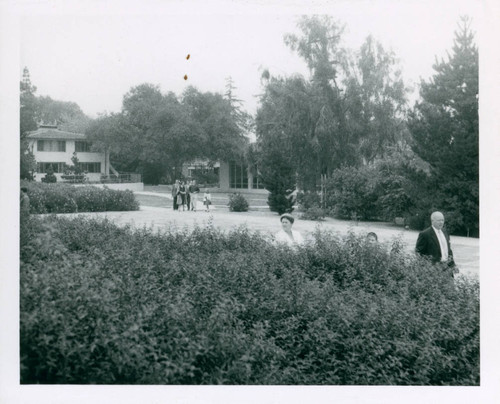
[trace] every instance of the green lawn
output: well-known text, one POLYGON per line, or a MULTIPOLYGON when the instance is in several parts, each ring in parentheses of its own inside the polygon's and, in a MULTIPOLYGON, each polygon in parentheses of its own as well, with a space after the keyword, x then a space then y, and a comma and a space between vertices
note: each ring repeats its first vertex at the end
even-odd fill
POLYGON ((135 196, 137 200, 141 206, 160 207, 164 208, 168 207, 172 207, 172 201, 169 199, 162 197, 158 196, 157 198, 156 196, 144 195, 136 194, 135 196))

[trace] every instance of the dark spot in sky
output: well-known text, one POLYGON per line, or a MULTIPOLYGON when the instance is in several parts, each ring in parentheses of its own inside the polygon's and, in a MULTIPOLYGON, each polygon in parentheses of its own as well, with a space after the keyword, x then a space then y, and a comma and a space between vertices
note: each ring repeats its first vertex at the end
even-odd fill
POLYGON ((188 77, 186 74, 184 77, 184 80, 187 80, 188 78, 188 77))
POLYGON ((190 54, 188 54, 186 58, 188 61, 190 57, 190 54))

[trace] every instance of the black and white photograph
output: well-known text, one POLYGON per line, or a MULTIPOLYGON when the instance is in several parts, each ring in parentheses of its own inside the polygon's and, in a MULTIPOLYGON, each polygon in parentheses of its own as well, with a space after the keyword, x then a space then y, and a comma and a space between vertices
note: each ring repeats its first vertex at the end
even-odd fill
POLYGON ((498 44, 500 5, 488 0, 260 1, 88 1, 0 1, 0 86, 4 89, 1 104, 3 213, 1 275, 0 402, 10 403, 120 402, 235 403, 390 403, 413 402, 493 403, 500 401, 498 284, 497 264, 499 171, 498 44))

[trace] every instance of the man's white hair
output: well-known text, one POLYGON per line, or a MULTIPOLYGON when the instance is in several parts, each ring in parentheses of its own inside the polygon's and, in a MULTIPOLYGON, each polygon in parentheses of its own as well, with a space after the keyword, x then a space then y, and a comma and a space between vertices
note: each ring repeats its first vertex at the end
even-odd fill
POLYGON ((444 219, 444 214, 443 216, 442 212, 436 211, 431 214, 431 220, 433 220, 437 218, 439 216, 443 217, 444 219))

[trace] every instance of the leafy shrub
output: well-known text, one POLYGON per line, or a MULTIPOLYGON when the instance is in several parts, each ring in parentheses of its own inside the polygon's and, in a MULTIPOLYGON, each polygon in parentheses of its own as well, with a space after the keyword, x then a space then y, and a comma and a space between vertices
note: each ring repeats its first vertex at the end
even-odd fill
POLYGON ((132 191, 128 190, 113 190, 105 187, 104 192, 106 204, 106 211, 134 210, 139 210, 139 205, 132 191), (123 209, 123 207, 127 207, 127 209, 123 209))
MULTIPOLYGON (((470 236, 470 232, 467 231, 466 217, 463 213, 457 210, 450 211, 442 210, 446 220, 446 225, 447 231, 451 234, 464 235, 468 237, 470 236)), ((479 234, 475 233, 473 234, 476 236, 479 234)))
POLYGON ((129 191, 112 190, 107 188, 102 189, 91 186, 76 187, 68 184, 47 184, 30 182, 26 184, 30 201, 30 213, 62 213, 85 212, 139 210, 139 205, 135 198, 133 192, 129 191))
POLYGON ((297 202, 301 211, 302 211, 301 218, 307 220, 323 220, 326 215, 326 211, 321 208, 320 196, 317 192, 307 191, 297 193, 297 202))
POLYGON ((286 149, 282 146, 276 149, 272 146, 267 147, 263 146, 259 158, 259 177, 266 190, 269 191, 267 202, 269 207, 272 212, 276 212, 280 215, 284 213, 291 213, 294 209, 295 198, 293 194, 296 187, 296 170, 286 149))
POLYGON ((372 219, 376 219, 378 215, 376 208, 377 197, 376 188, 377 181, 371 173, 370 167, 362 167, 358 168, 352 167, 346 167, 344 168, 335 170, 331 177, 326 181, 326 205, 334 210, 335 216, 341 219, 350 219, 354 216, 363 220, 372 219))
POLYGON ((422 230, 429 225, 430 225, 430 213, 426 210, 420 210, 416 212, 415 212, 409 216, 405 219, 405 223, 407 223, 410 229, 417 230, 422 230))
POLYGON ((95 187, 75 187, 74 197, 80 212, 94 212, 105 211, 107 210, 106 201, 106 192, 99 188, 95 187))
POLYGON ((54 173, 54 171, 52 167, 52 165, 50 165, 47 170, 47 172, 45 175, 41 180, 44 183, 55 183, 57 182, 57 178, 54 173))
POLYGON ((54 184, 46 189, 45 196, 45 208, 47 213, 73 213, 78 211, 77 205, 71 194, 68 193, 63 189, 54 184))
MULTIPOLYGON (((444 205, 439 202, 443 197, 436 193, 436 184, 431 183, 425 171, 418 163, 412 155, 407 155, 403 152, 394 152, 382 158, 378 159, 366 166, 342 168, 334 171, 331 178, 326 181, 326 209, 331 210, 334 216, 344 219, 355 217, 362 220, 384 220, 392 222, 395 217, 406 217, 408 222, 417 212, 430 209, 432 205, 437 205, 444 209, 444 205)), ((413 217, 414 224, 420 226, 413 217)))
POLYGON ((290 213, 295 209, 293 208, 294 202, 294 196, 292 195, 292 191, 281 192, 275 191, 270 191, 268 198, 268 202, 267 202, 269 206, 271 211, 276 212, 280 215, 284 213, 290 213))
POLYGON ((34 218, 28 229, 31 235, 21 247, 20 288, 21 383, 120 384, 268 384, 479 385, 479 293, 477 281, 461 278, 454 281, 426 261, 414 256, 370 246, 353 234, 342 237, 318 230, 311 245, 294 250, 274 246, 259 234, 240 228, 224 233, 211 227, 162 233, 118 227, 107 221, 54 217, 34 218))
POLYGON ((378 215, 384 219, 390 221, 394 220, 395 217, 403 217, 413 206, 413 201, 411 197, 405 189, 405 182, 407 181, 403 176, 391 173, 388 173, 382 177, 378 184, 380 190, 378 194, 377 206, 378 208, 378 215))
POLYGON ((47 213, 46 204, 46 198, 45 187, 38 186, 33 183, 27 183, 26 186, 28 190, 27 194, 30 199, 30 213, 41 213, 39 214, 47 213))
POLYGON ((310 208, 314 208, 319 207, 321 206, 320 199, 320 195, 316 192, 307 191, 305 192, 298 192, 297 195, 297 202, 301 210, 305 211, 306 210, 310 208))
POLYGON ((323 220, 326 215, 325 211, 322 208, 318 207, 311 207, 307 209, 301 214, 301 219, 308 220, 316 220, 320 221, 323 220))
POLYGON ((248 211, 249 207, 249 205, 247 201, 243 195, 239 193, 234 193, 229 196, 229 200, 228 204, 229 208, 230 211, 239 212, 244 212, 248 211))

